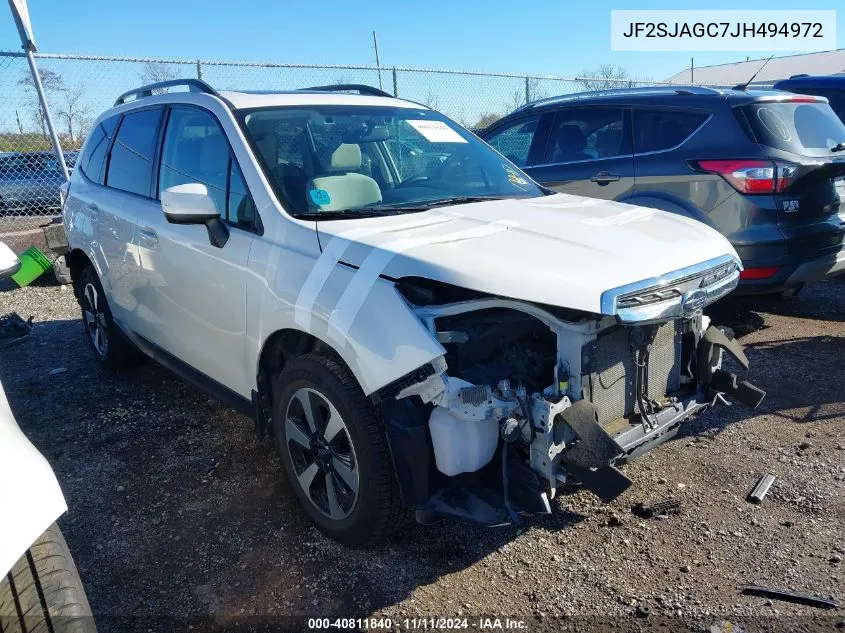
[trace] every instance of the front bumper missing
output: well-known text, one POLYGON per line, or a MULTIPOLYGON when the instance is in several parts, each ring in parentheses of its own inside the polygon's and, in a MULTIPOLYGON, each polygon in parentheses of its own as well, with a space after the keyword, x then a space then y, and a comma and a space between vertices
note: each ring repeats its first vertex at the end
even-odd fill
MULTIPOLYGON (((659 411, 650 414, 647 421, 640 415, 623 421, 622 428, 611 436, 599 422, 600 416, 593 404, 585 400, 579 401, 561 411, 553 425, 565 425, 576 440, 562 450, 556 450, 556 459, 548 472, 557 479, 564 479, 570 474, 607 503, 630 487, 631 483, 616 467, 626 463, 668 440, 676 434, 683 422, 705 409, 718 400, 730 397, 751 408, 756 408, 765 396, 765 392, 721 368, 723 351, 727 353, 746 369, 749 364, 741 346, 712 325, 697 344, 699 386, 695 393, 682 397, 670 398, 659 411)), ((559 438, 564 435, 559 428, 556 433, 559 438)))

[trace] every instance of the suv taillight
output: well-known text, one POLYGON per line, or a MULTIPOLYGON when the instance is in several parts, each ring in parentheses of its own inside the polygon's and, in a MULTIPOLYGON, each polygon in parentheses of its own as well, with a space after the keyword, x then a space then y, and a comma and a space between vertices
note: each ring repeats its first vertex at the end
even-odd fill
POLYGON ((693 163, 696 168, 705 172, 719 174, 739 192, 747 194, 769 194, 783 192, 791 185, 797 170, 796 166, 783 161, 779 161, 739 159, 729 159, 725 160, 700 160, 693 163))

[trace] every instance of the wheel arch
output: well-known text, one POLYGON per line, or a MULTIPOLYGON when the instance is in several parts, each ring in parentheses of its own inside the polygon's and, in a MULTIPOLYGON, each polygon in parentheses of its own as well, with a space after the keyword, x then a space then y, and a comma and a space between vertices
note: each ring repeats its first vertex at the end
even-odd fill
POLYGON ((289 362, 305 354, 316 353, 333 358, 343 365, 358 382, 358 378, 338 350, 324 340, 302 330, 291 328, 281 328, 270 333, 261 347, 256 368, 256 383, 257 389, 253 396, 258 403, 256 432, 260 437, 271 430, 270 420, 272 409, 272 391, 273 379, 289 362))
POLYGON ((88 265, 94 266, 91 259, 82 249, 76 248, 71 250, 66 256, 66 263, 70 271, 73 289, 78 300, 80 296, 79 280, 82 272, 88 265))

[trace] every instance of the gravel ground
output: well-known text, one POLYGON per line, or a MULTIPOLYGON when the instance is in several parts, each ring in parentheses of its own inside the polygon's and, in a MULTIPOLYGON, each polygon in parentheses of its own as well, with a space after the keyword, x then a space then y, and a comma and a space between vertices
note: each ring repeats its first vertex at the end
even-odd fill
POLYGON ((60 522, 84 580, 100 631, 217 630, 265 626, 268 630, 307 629, 307 623, 282 616, 387 617, 404 630, 430 628, 430 622, 404 623, 405 618, 457 616, 479 630, 479 616, 515 619, 527 630, 796 631, 845 629, 845 609, 826 610, 741 594, 746 583, 787 588, 845 601, 845 340, 845 278, 817 284, 792 301, 730 300, 713 317, 740 331, 753 366, 749 378, 770 394, 753 415, 737 406, 708 412, 687 425, 679 436, 624 469, 635 485, 607 507, 587 491, 569 491, 556 499, 552 516, 532 521, 522 535, 511 528, 487 529, 447 521, 431 527, 413 526, 390 542, 363 551, 344 548, 315 531, 299 512, 271 443, 255 441, 251 420, 218 404, 151 362, 124 373, 108 373, 94 364, 86 346, 77 307, 69 288, 45 285, 0 292, 0 315, 13 310, 36 319, 31 337, 0 352, 0 376, 20 426, 52 463, 71 508, 60 522), (635 518, 630 505, 670 498, 682 502, 682 514, 660 520, 635 518), (778 477, 762 506, 747 504, 745 495, 765 471, 778 477))

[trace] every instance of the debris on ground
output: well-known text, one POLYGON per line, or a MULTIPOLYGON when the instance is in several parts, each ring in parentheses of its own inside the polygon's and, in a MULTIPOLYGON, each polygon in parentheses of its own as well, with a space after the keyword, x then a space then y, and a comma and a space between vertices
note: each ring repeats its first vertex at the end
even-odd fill
POLYGON ((769 588, 753 585, 745 587, 743 594, 770 598, 803 604, 823 608, 837 608, 838 606, 834 600, 813 595, 785 590, 769 588))
POLYGON ((775 476, 773 474, 767 473, 760 478, 757 483, 747 496, 747 501, 758 504, 762 503, 763 500, 775 480, 775 476))
POLYGON ((677 500, 667 500, 647 506, 642 503, 638 503, 631 507, 631 512, 636 516, 640 518, 647 518, 666 517, 672 515, 680 514, 681 502, 677 500))
POLYGON ((193 468, 199 471, 206 476, 211 474, 218 468, 218 462, 211 457, 203 457, 192 460, 189 465, 193 468))
POLYGON ((22 319, 17 312, 12 312, 0 317, 0 347, 4 347, 18 342, 31 333, 33 317, 30 316, 28 320, 22 319))

